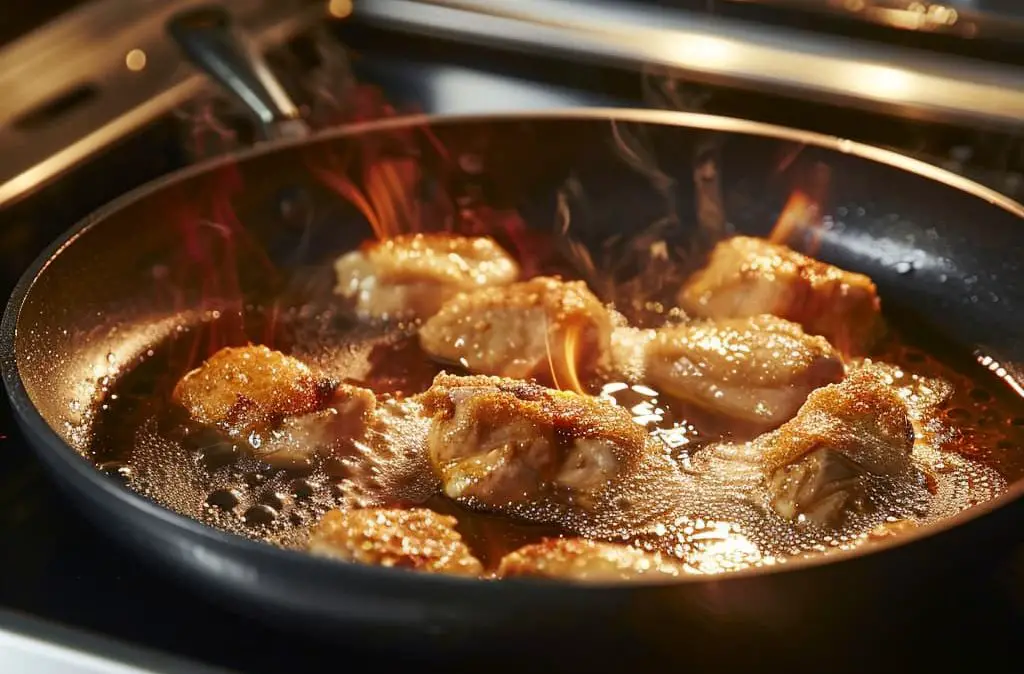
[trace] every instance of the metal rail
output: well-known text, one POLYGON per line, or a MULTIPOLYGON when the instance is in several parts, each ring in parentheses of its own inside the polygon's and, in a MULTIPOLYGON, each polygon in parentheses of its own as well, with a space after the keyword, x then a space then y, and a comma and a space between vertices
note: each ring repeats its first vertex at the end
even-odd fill
POLYGON ((1024 69, 940 54, 751 23, 644 4, 605 0, 360 0, 355 3, 355 19, 412 32, 478 43, 636 67, 651 66, 665 67, 692 80, 790 95, 911 117, 1015 130, 1024 128, 1024 69))
MULTIPOLYGON (((1017 131, 1024 120, 1024 70, 980 61, 755 24, 621 0, 365 0, 321 2, 306 0, 234 0, 230 6, 237 21, 259 45, 278 44, 331 11, 396 30, 637 68, 658 67, 692 80, 775 93, 911 117, 1017 131)), ((165 31, 166 19, 205 0, 167 0, 158 6, 133 0, 95 0, 0 51, 0 208, 194 96, 208 81, 186 64, 165 31), (75 106, 41 125, 24 125, 25 115, 77 90, 87 97, 75 106)))

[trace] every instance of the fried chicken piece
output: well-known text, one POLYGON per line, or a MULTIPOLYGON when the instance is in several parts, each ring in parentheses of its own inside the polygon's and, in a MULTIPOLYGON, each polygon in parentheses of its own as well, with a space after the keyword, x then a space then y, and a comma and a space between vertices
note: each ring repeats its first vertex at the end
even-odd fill
POLYGON ((582 508, 590 507, 618 478, 636 466, 648 450, 648 437, 625 410, 597 398, 555 390, 518 380, 482 376, 458 377, 441 373, 420 399, 427 414, 433 419, 427 442, 430 459, 448 496, 485 509, 501 509, 512 504, 534 503, 547 500, 570 502, 582 508))
POLYGON ((445 301, 461 291, 514 282, 519 274, 519 265, 490 237, 465 237, 446 234, 416 234, 398 236, 382 241, 372 241, 358 250, 340 257, 335 264, 337 282, 335 293, 354 301, 356 313, 366 318, 389 320, 425 319, 438 311, 445 301))
POLYGON ((862 354, 869 350, 883 329, 876 287, 868 277, 818 261, 785 247, 752 237, 736 236, 720 243, 712 251, 708 264, 685 283, 678 296, 681 307, 693 315, 717 319, 772 314, 801 324, 807 332, 825 337, 845 354, 862 354))
POLYGON ((840 526, 850 514, 869 512, 892 490, 893 481, 913 481, 918 477, 911 455, 915 439, 914 429, 904 400, 872 369, 862 368, 851 373, 842 383, 828 386, 813 392, 793 420, 754 441, 767 478, 775 510, 785 517, 804 519, 825 526, 840 526))
POLYGON ((659 553, 650 553, 631 546, 573 538, 545 539, 547 540, 520 548, 502 558, 496 574, 501 578, 522 577, 554 578, 586 582, 606 582, 636 580, 664 580, 681 576, 686 572, 682 564, 659 553))
POLYGON ((805 334, 799 325, 773 316, 764 315, 747 318, 695 322, 662 328, 646 346, 645 367, 647 382, 669 394, 713 411, 768 427, 775 427, 791 418, 815 388, 840 381, 845 371, 839 355, 824 338, 805 334))
POLYGON ((315 455, 327 456, 343 452, 351 442, 363 438, 372 421, 376 405, 376 396, 369 389, 343 384, 336 388, 326 408, 300 416, 286 417, 276 426, 250 441, 256 456, 274 466, 282 468, 301 468, 309 465, 315 455))
POLYGON ((173 399, 185 408, 193 420, 203 425, 220 427, 232 436, 244 438, 284 417, 306 414, 321 409, 334 392, 335 383, 319 377, 303 362, 262 345, 229 347, 219 350, 197 368, 186 374, 178 383, 173 392, 173 399))
POLYGON ((312 455, 329 447, 337 438, 361 434, 376 404, 376 398, 370 390, 347 385, 340 385, 313 372, 306 364, 295 358, 261 345, 221 349, 177 383, 171 398, 186 411, 193 422, 223 433, 230 439, 247 445, 252 452, 267 462, 285 467, 306 463, 312 455))
POLYGON ((902 398, 907 407, 909 417, 914 427, 917 443, 938 447, 955 440, 957 434, 951 434, 947 424, 940 418, 941 410, 953 396, 954 388, 951 383, 943 379, 924 376, 908 372, 893 364, 864 360, 848 363, 848 371, 854 371, 861 368, 867 368, 888 385, 902 398))
POLYGON ((439 312, 424 324, 419 334, 423 350, 438 360, 461 364, 472 372, 522 379, 537 377, 551 371, 556 383, 576 381, 579 372, 591 369, 603 358, 609 349, 612 327, 609 312, 581 281, 566 282, 554 277, 536 277, 528 281, 460 294, 445 304, 439 312))
POLYGON ((425 508, 401 509, 333 510, 326 513, 311 534, 308 549, 314 555, 362 564, 404 568, 422 572, 450 574, 464 576, 478 576, 482 574, 482 565, 472 554, 455 528, 457 522, 454 517, 438 514, 425 508))

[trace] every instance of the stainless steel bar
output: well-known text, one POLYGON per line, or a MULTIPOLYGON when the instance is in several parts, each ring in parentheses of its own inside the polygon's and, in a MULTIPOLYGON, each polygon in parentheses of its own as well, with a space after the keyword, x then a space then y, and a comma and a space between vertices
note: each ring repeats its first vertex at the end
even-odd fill
POLYGON ((1024 127, 1024 70, 976 60, 756 24, 635 3, 603 0, 362 0, 355 3, 356 19, 417 33, 637 67, 652 66, 669 69, 692 80, 791 95, 916 118, 964 123, 1014 130, 1024 127))
POLYGON ((1018 41, 1024 38, 1024 4, 1016 0, 845 0, 722 0, 727 2, 783 8, 909 31, 946 34, 967 38, 1000 39, 1018 41))

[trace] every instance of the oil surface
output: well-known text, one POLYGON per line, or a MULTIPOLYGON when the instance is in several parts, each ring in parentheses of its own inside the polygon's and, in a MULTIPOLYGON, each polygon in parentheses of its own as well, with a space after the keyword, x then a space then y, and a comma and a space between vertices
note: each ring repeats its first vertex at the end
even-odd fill
POLYGON ((932 478, 885 496, 888 505, 880 515, 855 518, 840 532, 799 526, 774 513, 757 472, 719 456, 723 442, 740 444, 755 432, 665 397, 647 386, 604 380, 587 382, 590 391, 623 406, 661 442, 679 471, 626 483, 601 515, 580 520, 565 513, 520 511, 502 515, 477 513, 438 495, 437 483, 415 438, 422 438, 424 420, 402 414, 402 397, 425 390, 441 368, 424 355, 411 328, 378 329, 359 324, 335 308, 304 307, 281 312, 250 305, 245 314, 248 339, 288 352, 337 379, 374 389, 393 410, 397 432, 387 448, 346 461, 321 462, 301 471, 278 470, 245 454, 222 439, 191 426, 169 399, 176 380, 225 342, 217 319, 182 329, 175 338, 153 348, 142 362, 126 371, 111 388, 96 413, 89 456, 106 472, 163 506, 219 529, 284 547, 302 547, 310 526, 329 508, 421 504, 456 516, 465 539, 485 565, 493 567, 503 554, 546 535, 575 534, 610 540, 625 540, 679 557, 695 572, 712 572, 784 562, 792 557, 863 545, 874 526, 897 519, 925 522, 951 515, 1000 493, 1008 482, 1024 477, 1024 412, 1019 402, 1001 382, 954 353, 925 352, 910 335, 892 336, 874 359, 895 365, 896 385, 912 390, 916 375, 942 378, 955 390, 930 434, 934 441, 915 447, 915 460, 932 478))

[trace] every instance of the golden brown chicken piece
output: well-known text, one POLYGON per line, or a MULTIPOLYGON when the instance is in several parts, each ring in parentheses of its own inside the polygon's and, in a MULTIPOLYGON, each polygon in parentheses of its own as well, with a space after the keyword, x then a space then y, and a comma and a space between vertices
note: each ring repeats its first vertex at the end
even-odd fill
POLYGON ((680 562, 657 553, 650 553, 631 546, 571 538, 548 539, 520 548, 502 558, 496 574, 501 578, 520 577, 532 577, 553 578, 586 582, 607 582, 637 580, 661 581, 684 575, 686 571, 680 562))
POLYGON ((446 234, 417 234, 397 236, 387 240, 370 242, 358 250, 340 257, 335 264, 337 282, 335 293, 354 301, 356 312, 366 318, 389 320, 425 319, 438 311, 444 302, 459 292, 488 286, 509 284, 519 276, 519 265, 490 237, 465 237, 446 234))
POLYGON ((521 379, 539 377, 551 372, 557 384, 565 385, 576 380, 579 372, 592 369, 605 355, 609 347, 612 327, 609 312, 581 281, 567 282, 551 277, 536 277, 528 281, 460 294, 445 304, 439 312, 424 324, 419 334, 421 344, 425 351, 438 360, 461 364, 472 372, 521 379))
POLYGON ((870 368, 861 368, 851 373, 842 383, 828 386, 813 392, 794 418, 775 431, 760 437, 753 443, 760 457, 768 482, 775 510, 787 518, 801 518, 825 526, 839 526, 850 514, 870 512, 902 485, 920 481, 911 456, 915 438, 913 426, 903 399, 870 368))
POLYGON ((372 391, 343 383, 335 389, 325 408, 305 415, 286 417, 277 425, 250 439, 254 454, 262 460, 280 468, 299 468, 310 465, 314 455, 328 456, 347 450, 350 442, 361 440, 372 423, 376 406, 376 398, 372 391))
POLYGON ((287 416, 301 415, 321 409, 333 394, 335 383, 318 376, 303 362, 262 345, 241 347, 229 347, 219 350, 197 368, 186 374, 175 387, 172 398, 188 411, 192 419, 200 424, 219 427, 236 437, 246 438, 250 434, 287 416))
POLYGON ((479 576, 483 567, 470 551, 455 528, 457 521, 452 517, 438 514, 425 508, 401 509, 374 509, 344 511, 334 510, 327 512, 312 532, 308 548, 314 555, 362 564, 404 568, 422 572, 451 574, 465 576, 479 576))
POLYGON ((639 463, 648 448, 649 437, 625 410, 599 399, 573 393, 553 390, 518 380, 481 376, 459 377, 441 373, 420 399, 432 422, 427 441, 430 458, 448 496, 485 509, 501 509, 510 505, 546 501, 570 502, 585 509, 639 463))
POLYGON ((173 400, 184 408, 194 422, 218 430, 233 440, 247 445, 253 453, 270 463, 286 467, 305 463, 315 453, 327 449, 336 439, 347 436, 358 437, 363 431, 376 404, 376 398, 371 391, 348 385, 340 385, 316 374, 299 360, 261 345, 223 348, 182 378, 173 391, 173 400))
POLYGON ((714 321, 699 321, 660 329, 646 346, 645 359, 646 381, 667 393, 713 411, 770 428, 791 419, 813 389, 842 380, 844 369, 839 355, 824 338, 805 334, 799 325, 773 316, 765 316, 714 321))
POLYGON ((788 248, 757 238, 738 236, 719 243, 713 250, 707 266, 693 275, 684 285, 677 297, 681 307, 693 315, 717 319, 772 314, 801 324, 807 332, 825 337, 845 354, 863 354, 870 348, 882 331, 880 303, 874 283, 866 276, 846 271, 810 258, 788 248))

